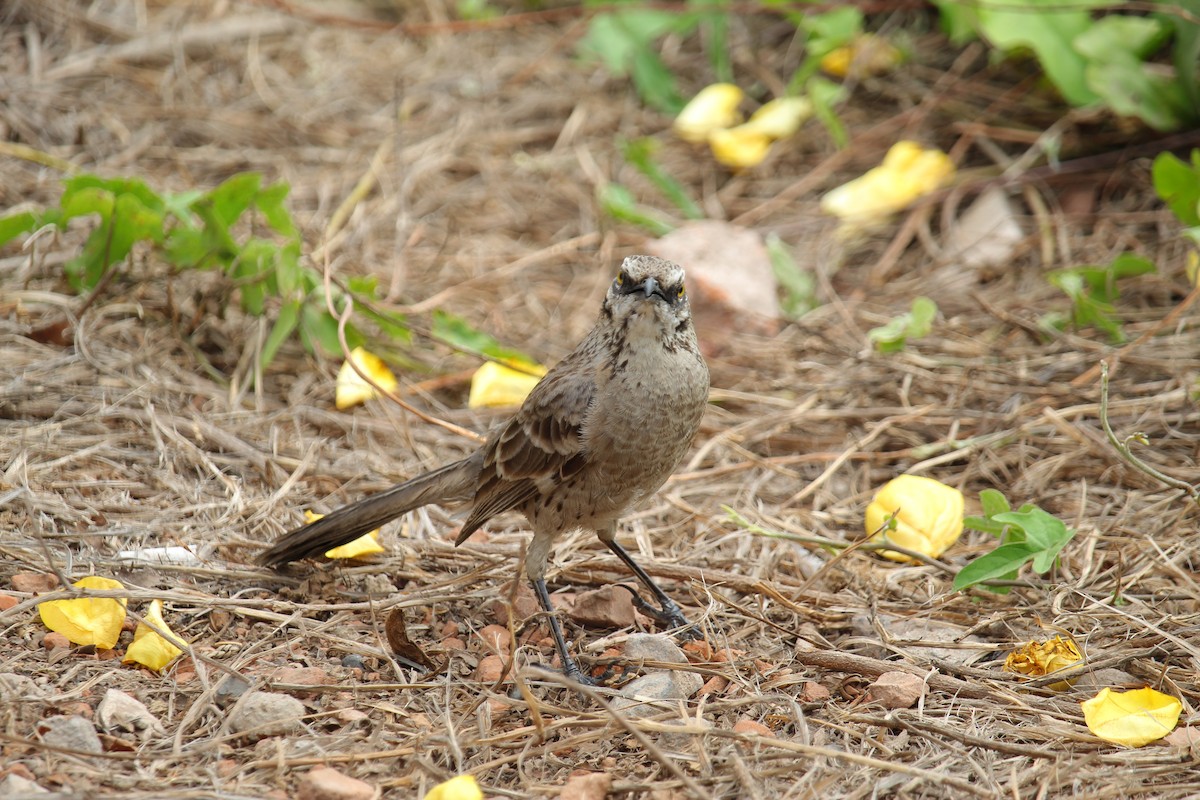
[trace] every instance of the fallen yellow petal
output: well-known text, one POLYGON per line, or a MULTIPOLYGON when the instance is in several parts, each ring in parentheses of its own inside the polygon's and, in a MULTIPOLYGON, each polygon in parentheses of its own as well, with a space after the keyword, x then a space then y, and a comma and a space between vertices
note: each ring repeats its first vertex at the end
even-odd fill
POLYGON ((901 52, 887 40, 873 34, 866 33, 858 36, 850 44, 833 49, 820 60, 820 67, 826 73, 837 77, 875 75, 880 75, 889 71, 901 61, 901 52))
POLYGON ((709 134, 708 141, 713 154, 718 162, 735 169, 749 168, 762 162, 768 154, 772 141, 769 137, 753 130, 743 130, 744 126, 729 129, 715 130, 709 134))
MULTIPOLYGON (((116 645, 126 614, 126 599, 80 597, 75 599, 48 601, 38 605, 39 614, 46 627, 67 637, 72 643, 85 646, 92 645, 104 649, 111 649, 116 645)), ((104 590, 119 590, 124 588, 120 581, 90 575, 72 584, 80 588, 104 590)))
MULTIPOLYGON (((348 543, 332 548, 324 553, 326 558, 335 559, 349 559, 386 551, 384 547, 378 543, 379 529, 375 529, 348 543)), ((307 509, 304 513, 307 524, 320 519, 325 515, 315 513, 307 509)))
POLYGON ((687 141, 697 143, 706 141, 712 131, 727 128, 737 124, 741 118, 737 108, 744 96, 742 91, 737 85, 726 83, 717 83, 705 87, 688 103, 675 119, 673 129, 678 136, 687 141))
POLYGON ((377 393, 375 387, 363 379, 354 368, 354 363, 377 384, 390 393, 396 389, 398 382, 394 375, 379 357, 361 347, 357 347, 350 354, 350 358, 343 362, 337 377, 335 395, 335 405, 338 410, 343 410, 375 397, 377 393))
POLYGON ((489 361, 480 366, 473 375, 468 402, 469 408, 514 406, 521 404, 547 371, 543 366, 522 364, 520 369, 489 361))
POLYGON ((186 644, 169 627, 162 616, 163 604, 161 600, 153 600, 144 616, 145 620, 172 638, 168 640, 146 624, 139 623, 134 634, 134 640, 127 649, 122 663, 139 663, 155 671, 160 671, 181 655, 183 650, 176 644, 186 644))
POLYGON ((784 97, 769 101, 752 114, 747 122, 731 130, 733 131, 760 134, 772 140, 786 139, 794 135, 801 125, 813 112, 812 102, 804 97, 784 97))
POLYGON ((459 775, 434 787, 425 795, 424 800, 483 800, 483 794, 473 776, 469 775, 459 775))
MULTIPOLYGON (((1007 671, 1031 677, 1041 677, 1070 667, 1082 661, 1082 656, 1074 641, 1055 636, 1045 642, 1031 642, 1009 654, 1003 668, 1007 671)), ((1070 687, 1070 681, 1061 681, 1050 686, 1054 690, 1063 691, 1070 687)))
POLYGON ((1105 687, 1094 697, 1081 703, 1086 725, 1093 734, 1104 740, 1130 747, 1139 747, 1162 738, 1174 730, 1182 709, 1181 700, 1146 687, 1121 693, 1105 687))
POLYGON ((828 192, 819 203, 823 212, 840 217, 848 228, 867 228, 885 221, 894 213, 906 207, 915 200, 944 186, 956 171, 948 155, 936 149, 925 150, 916 142, 902 141, 893 145, 880 165, 861 176, 828 192))
MULTIPOLYGON (((959 490, 927 477, 908 475, 900 475, 881 488, 866 509, 865 526, 867 534, 874 534, 873 541, 880 542, 886 541, 936 558, 958 539, 963 529, 964 498, 959 490), (896 515, 894 530, 876 533, 892 514, 896 515)), ((910 557, 892 550, 882 550, 880 555, 896 561, 912 561, 910 557)))

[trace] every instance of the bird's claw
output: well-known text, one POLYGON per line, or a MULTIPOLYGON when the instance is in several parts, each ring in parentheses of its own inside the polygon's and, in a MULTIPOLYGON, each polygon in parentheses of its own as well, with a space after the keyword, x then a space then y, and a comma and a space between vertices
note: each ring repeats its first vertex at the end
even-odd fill
POLYGON ((661 609, 652 605, 645 600, 632 588, 624 584, 616 584, 629 591, 634 607, 643 614, 653 619, 665 628, 678 629, 678 635, 688 639, 703 639, 703 636, 686 617, 679 606, 669 598, 665 598, 661 609))

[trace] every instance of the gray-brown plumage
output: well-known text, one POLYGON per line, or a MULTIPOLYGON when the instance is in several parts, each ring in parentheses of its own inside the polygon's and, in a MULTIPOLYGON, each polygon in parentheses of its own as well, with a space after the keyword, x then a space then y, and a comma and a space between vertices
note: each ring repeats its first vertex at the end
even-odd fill
POLYGON ((543 580, 549 553, 557 536, 577 528, 592 529, 654 595, 662 610, 639 604, 669 626, 687 626, 686 617, 615 540, 617 520, 633 506, 658 490, 685 454, 699 426, 707 399, 710 376, 697 344, 684 287, 684 272, 678 265, 649 255, 626 258, 604 301, 599 318, 587 337, 541 380, 513 417, 493 430, 482 447, 469 456, 350 505, 281 537, 259 557, 262 564, 274 566, 318 554, 350 541, 411 510, 430 503, 470 502, 470 512, 455 543, 460 544, 494 515, 513 509, 524 513, 534 532, 526 557, 526 571, 549 618, 566 674, 577 680, 586 680, 568 653, 543 580))

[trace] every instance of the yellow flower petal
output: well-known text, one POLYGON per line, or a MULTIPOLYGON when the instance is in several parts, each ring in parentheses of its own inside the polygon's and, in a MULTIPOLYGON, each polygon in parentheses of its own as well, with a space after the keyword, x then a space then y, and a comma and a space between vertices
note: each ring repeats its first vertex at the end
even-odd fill
MULTIPOLYGON (((46 627, 67 637, 72 643, 80 645, 92 645, 104 649, 111 649, 116 645, 126 614, 126 599, 84 597, 73 599, 48 601, 38 606, 39 614, 46 627)), ((74 583, 76 587, 103 590, 117 590, 125 588, 119 581, 90 575, 74 583)))
POLYGON ((374 386, 362 379, 351 363, 355 364, 381 387, 392 393, 399 384, 394 375, 379 357, 361 347, 357 347, 350 354, 350 358, 344 362, 337 376, 335 395, 335 403, 338 410, 343 410, 375 397, 377 393, 374 386))
POLYGON ((1182 709, 1182 703, 1177 698, 1146 688, 1124 692, 1118 692, 1105 687, 1094 697, 1081 703, 1086 725, 1093 734, 1104 740, 1130 747, 1139 747, 1162 738, 1174 730, 1182 709))
POLYGON ((743 92, 737 85, 726 83, 717 83, 704 88, 688 103, 675 119, 673 129, 680 138, 690 142, 704 142, 712 131, 734 126, 741 118, 737 108, 743 97, 743 92))
POLYGON ((520 369, 489 361, 480 366, 473 375, 468 402, 469 408, 513 406, 521 404, 547 371, 543 366, 522 364, 520 369))
POLYGON ((473 776, 469 775, 459 775, 434 787, 425 795, 424 800, 483 800, 483 794, 473 776))
POLYGON ((747 126, 740 126, 736 128, 712 131, 709 135, 708 140, 714 156, 718 162, 735 169, 741 169, 751 167, 761 163, 769 151, 771 144, 771 138, 753 130, 742 130, 747 126))
POLYGON ((769 101, 757 110, 746 123, 731 130, 763 135, 772 140, 785 139, 795 134, 801 125, 813 112, 812 102, 806 97, 784 97, 769 101))
MULTIPOLYGON (((1044 642, 1031 642, 1009 654, 1004 665, 1003 670, 1031 677, 1041 677, 1070 667, 1082 661, 1082 656, 1076 644, 1072 641, 1057 635, 1044 642)), ((1061 681, 1050 686, 1054 690, 1063 691, 1070 687, 1070 681, 1061 681)))
POLYGON ((925 150, 912 141, 902 141, 893 145, 880 165, 856 179, 834 189, 821 198, 820 207, 826 213, 840 217, 847 226, 853 228, 865 228, 882 223, 892 214, 906 207, 915 200, 944 186, 954 174, 955 168, 947 155, 936 149, 925 150))
POLYGON ((820 60, 820 68, 827 73, 836 77, 873 75, 880 75, 889 71, 901 61, 901 52, 884 38, 868 33, 859 35, 849 45, 833 49, 820 60))
POLYGON ((171 637, 167 639, 144 623, 139 623, 134 634, 134 640, 127 649, 123 659, 123 663, 139 663, 153 670, 158 671, 163 669, 183 653, 178 644, 186 644, 169 627, 162 616, 163 604, 161 600, 153 600, 144 616, 145 620, 171 637))
MULTIPOLYGON (((335 559, 348 559, 387 551, 377 540, 381 529, 376 529, 348 543, 332 548, 324 553, 326 558, 335 559)), ((307 524, 320 519, 325 515, 315 513, 310 510, 305 510, 304 514, 307 524)))
MULTIPOLYGON (((880 542, 886 541, 936 558, 958 539, 963 529, 964 498, 959 490, 926 477, 902 474, 882 487, 867 508, 865 518, 865 529, 868 534, 875 534, 873 541, 880 542), (876 533, 892 514, 896 514, 896 529, 880 533, 876 533)), ((912 561, 909 557, 894 551, 882 550, 880 554, 895 561, 912 561)))

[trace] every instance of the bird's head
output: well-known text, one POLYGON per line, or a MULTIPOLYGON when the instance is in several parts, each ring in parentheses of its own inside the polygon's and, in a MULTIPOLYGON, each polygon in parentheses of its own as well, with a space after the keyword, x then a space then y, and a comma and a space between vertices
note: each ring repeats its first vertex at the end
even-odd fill
POLYGON ((631 333, 635 329, 644 330, 668 342, 678 338, 692 336, 690 310, 684 285, 684 271, 678 264, 656 257, 647 255, 634 255, 626 258, 609 289, 604 305, 604 314, 621 329, 631 333))

